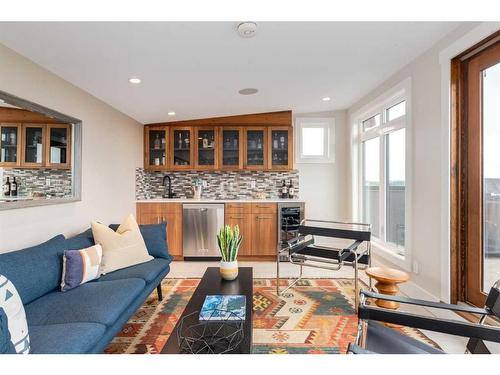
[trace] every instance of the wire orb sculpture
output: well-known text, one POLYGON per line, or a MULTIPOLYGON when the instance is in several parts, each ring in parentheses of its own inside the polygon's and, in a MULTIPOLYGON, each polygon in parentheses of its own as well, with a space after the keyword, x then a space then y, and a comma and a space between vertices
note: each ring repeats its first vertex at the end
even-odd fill
POLYGON ((177 336, 180 348, 182 353, 191 354, 222 354, 230 352, 236 349, 241 343, 244 337, 243 324, 243 319, 230 311, 215 309, 211 313, 210 318, 217 316, 217 320, 198 320, 200 311, 195 311, 182 318, 177 329, 177 336), (223 315, 225 318, 218 318, 223 315), (191 322, 197 322, 192 325, 191 322))

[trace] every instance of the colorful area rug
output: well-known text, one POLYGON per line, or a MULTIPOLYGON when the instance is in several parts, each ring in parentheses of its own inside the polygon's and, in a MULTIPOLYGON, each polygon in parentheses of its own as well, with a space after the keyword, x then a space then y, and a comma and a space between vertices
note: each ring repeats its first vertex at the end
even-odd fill
MULTIPOLYGON (((253 308, 253 353, 297 354, 302 353, 346 353, 347 345, 355 339, 357 324, 357 318, 354 311, 353 279, 316 279, 302 280, 282 296, 276 296, 276 279, 254 279, 253 308)), ((162 284, 164 298, 162 302, 158 301, 156 292, 151 294, 143 305, 129 321, 106 349, 105 353, 121 353, 154 354, 159 353, 172 333, 176 323, 199 282, 199 279, 165 279, 162 284)), ((400 328, 405 334, 432 344, 436 345, 418 330, 409 328, 400 328)), ((289 280, 282 280, 284 286, 288 285, 289 280)))

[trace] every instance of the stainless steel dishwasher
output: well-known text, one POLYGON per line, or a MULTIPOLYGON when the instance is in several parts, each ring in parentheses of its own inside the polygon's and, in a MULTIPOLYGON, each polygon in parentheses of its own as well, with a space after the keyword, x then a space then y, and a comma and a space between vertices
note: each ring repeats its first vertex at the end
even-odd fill
POLYGON ((183 204, 183 256, 185 260, 199 260, 220 259, 216 236, 220 228, 224 226, 224 204, 189 204, 183 204))

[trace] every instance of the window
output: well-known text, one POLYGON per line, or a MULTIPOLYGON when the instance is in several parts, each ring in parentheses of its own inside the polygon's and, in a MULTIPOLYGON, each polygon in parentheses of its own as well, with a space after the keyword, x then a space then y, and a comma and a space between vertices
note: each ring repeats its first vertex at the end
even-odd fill
POLYGON ((382 249, 390 256, 396 256, 404 264, 408 265, 407 259, 408 251, 408 227, 407 222, 410 200, 407 188, 408 178, 407 162, 409 158, 408 153, 407 140, 409 120, 408 116, 409 84, 408 80, 367 106, 367 110, 360 114, 354 116, 355 136, 354 148, 358 166, 352 170, 359 175, 354 177, 358 184, 354 189, 354 194, 357 201, 359 218, 364 222, 371 224, 375 247, 382 249))
POLYGON ((296 163, 334 163, 334 119, 330 118, 296 118, 296 142, 297 144, 296 163))

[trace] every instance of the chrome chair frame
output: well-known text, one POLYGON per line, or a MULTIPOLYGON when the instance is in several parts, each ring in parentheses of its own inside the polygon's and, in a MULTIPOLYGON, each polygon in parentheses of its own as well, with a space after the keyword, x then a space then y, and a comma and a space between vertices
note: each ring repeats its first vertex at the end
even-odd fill
POLYGON ((366 348, 367 330, 368 321, 374 321, 394 324, 469 338, 464 354, 490 354, 489 350, 483 342, 488 341, 500 343, 500 327, 485 325, 486 319, 490 318, 498 323, 500 322, 500 280, 497 280, 492 287, 488 296, 485 306, 481 308, 465 305, 450 304, 397 296, 392 296, 365 291, 361 291, 360 303, 358 311, 358 325, 357 334, 354 342, 350 344, 347 352, 353 354, 359 354, 374 353, 371 348, 366 348), (479 315, 480 319, 477 323, 466 322, 459 320, 425 316, 394 310, 387 309, 368 304, 368 299, 379 299, 396 302, 403 304, 420 306, 424 307, 479 315))
MULTIPOLYGON (((303 248, 314 244, 314 235, 307 235, 310 237, 301 237, 300 232, 297 238, 288 242, 288 246, 282 248, 278 244, 277 255, 277 265, 276 288, 277 296, 281 295, 294 286, 302 279, 303 273, 303 267, 308 267, 325 269, 335 271, 339 270, 345 265, 350 265, 354 268, 355 294, 355 310, 359 305, 359 271, 367 268, 371 266, 371 241, 362 241, 356 240, 348 247, 343 249, 314 245, 314 248, 318 249, 339 251, 345 253, 338 260, 309 255, 299 254, 291 254, 289 257, 289 262, 300 267, 299 276, 289 285, 284 289, 280 291, 280 255, 285 252, 298 248, 303 248), (363 256, 367 256, 369 264, 360 266, 359 261, 363 256), (357 251, 363 242, 366 242, 366 249, 362 251, 357 251), (351 257, 351 262, 345 259, 351 257)), ((367 231, 371 233, 371 225, 364 223, 336 221, 331 221, 311 219, 303 219, 300 224, 302 227, 306 222, 343 225, 354 225, 367 228, 367 231)), ((372 281, 370 277, 369 284, 370 290, 372 290, 372 281)), ((330 237, 333 238, 342 238, 340 237, 330 237)))

